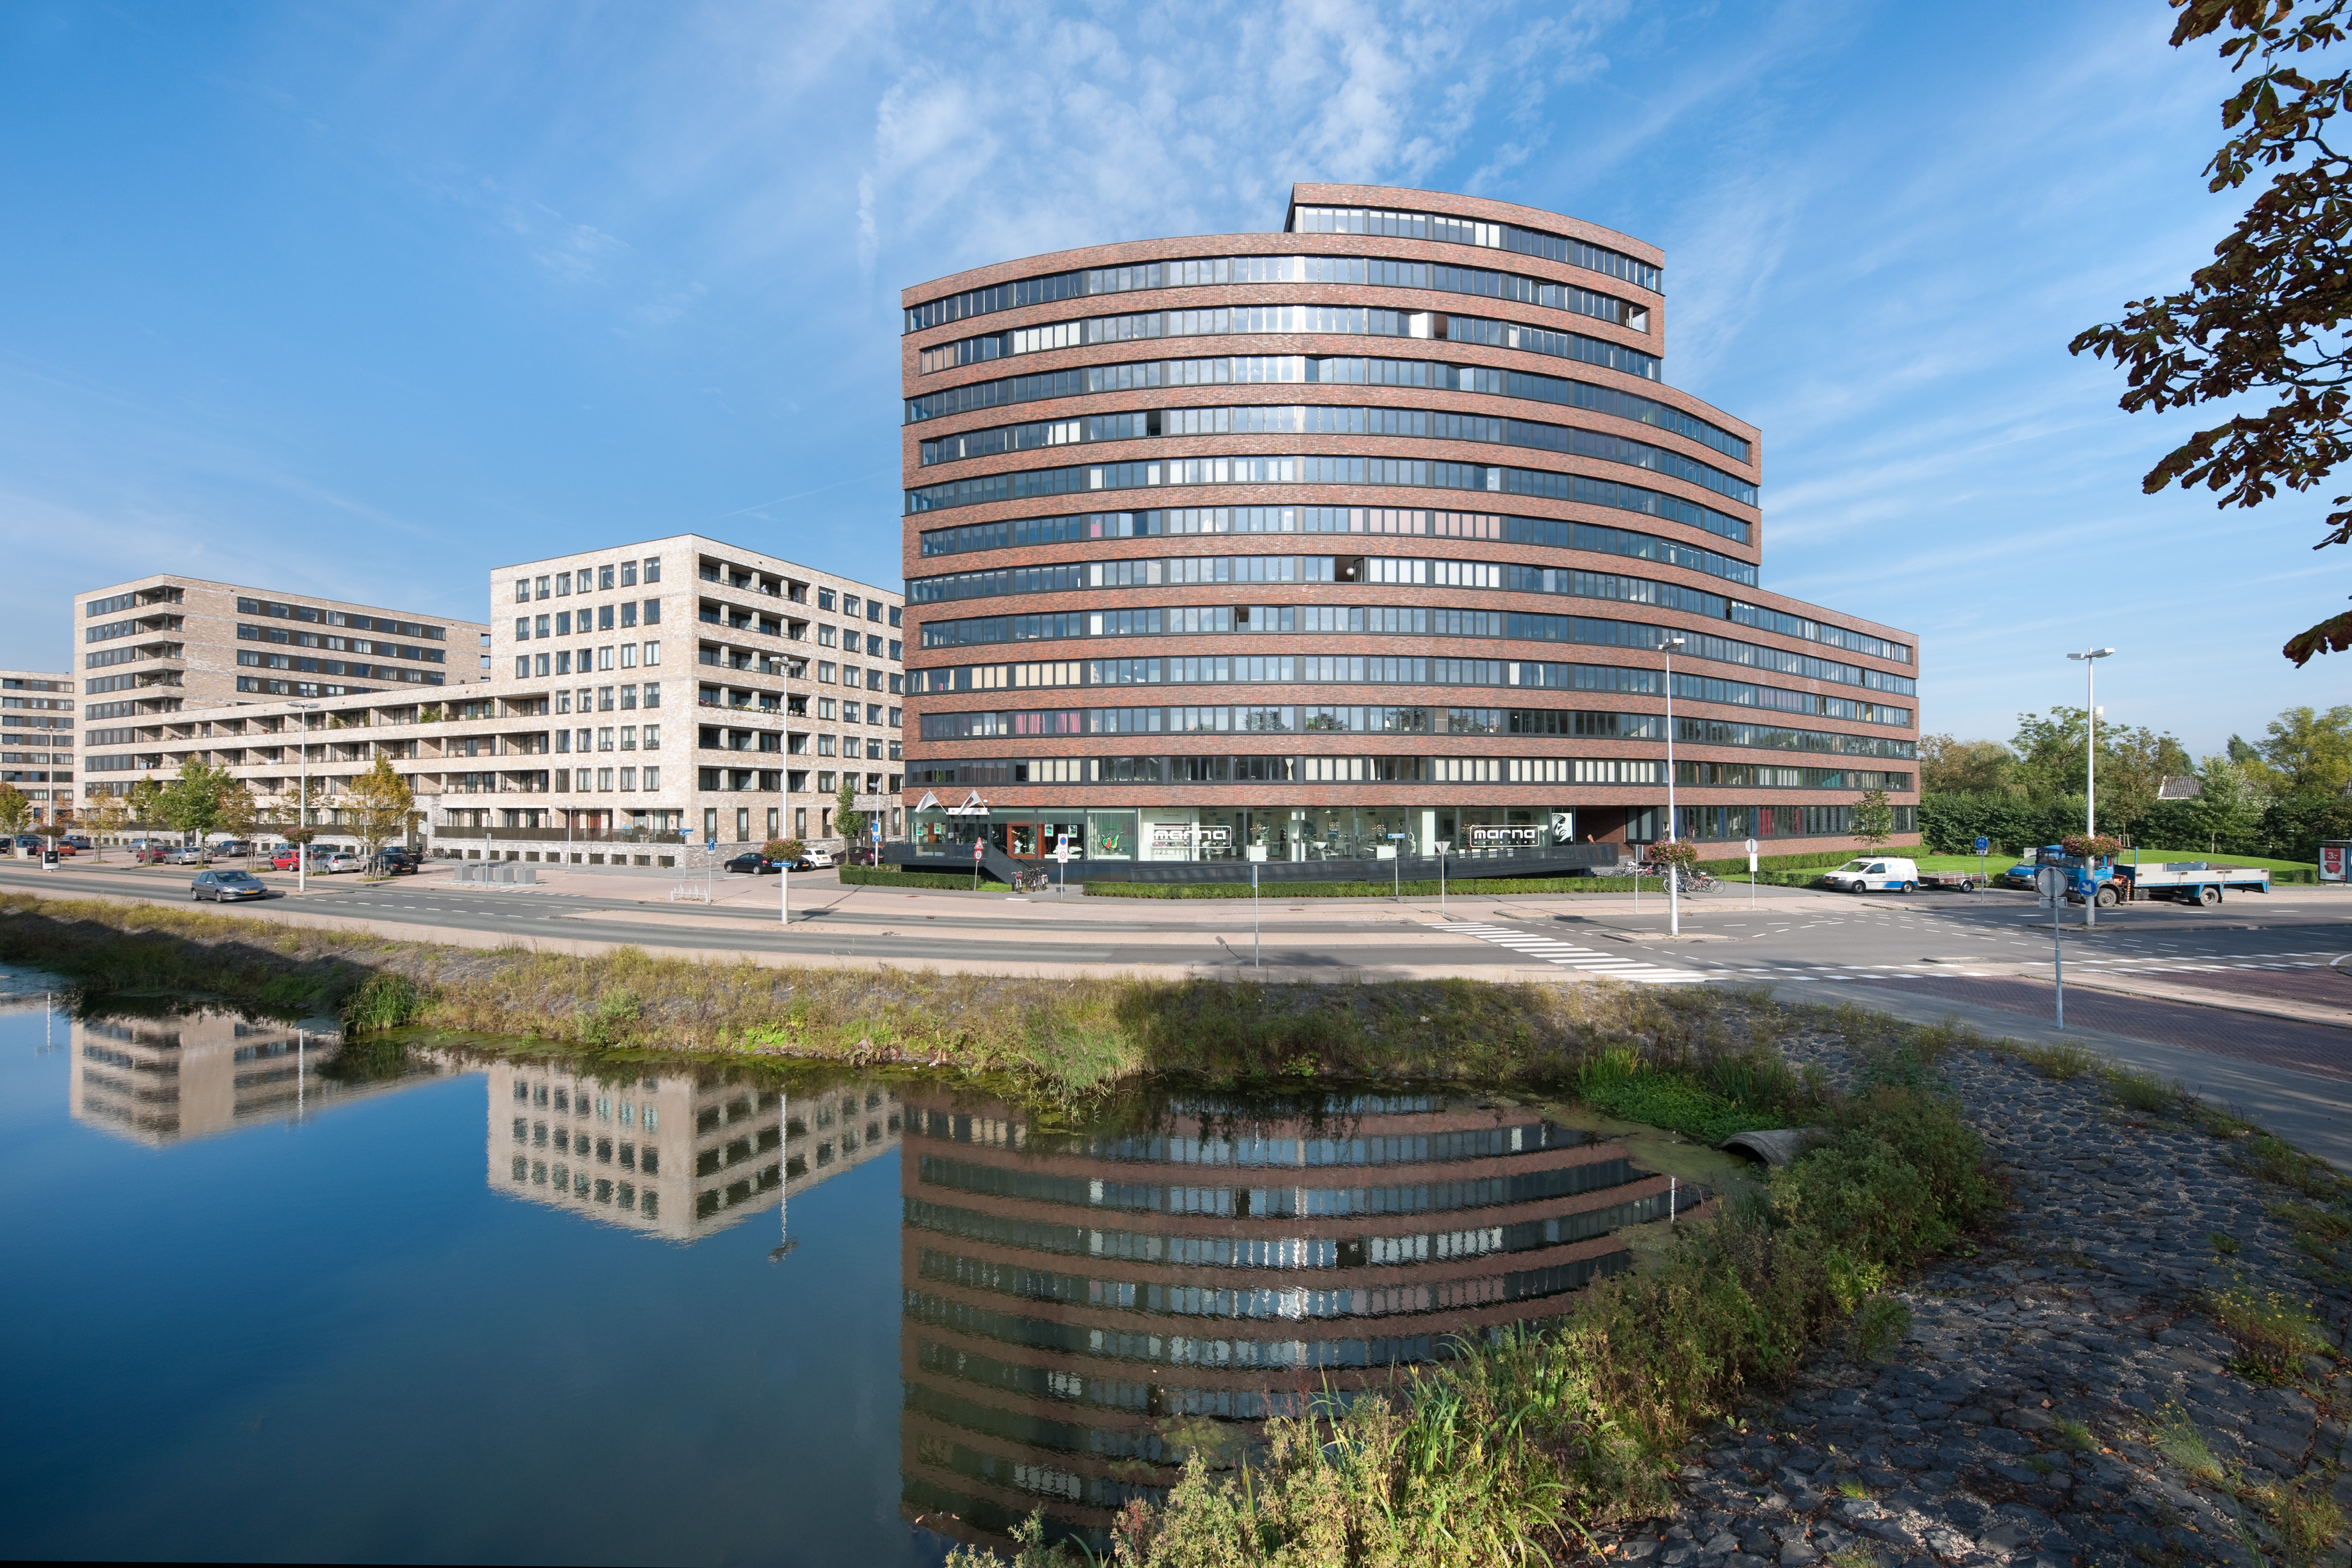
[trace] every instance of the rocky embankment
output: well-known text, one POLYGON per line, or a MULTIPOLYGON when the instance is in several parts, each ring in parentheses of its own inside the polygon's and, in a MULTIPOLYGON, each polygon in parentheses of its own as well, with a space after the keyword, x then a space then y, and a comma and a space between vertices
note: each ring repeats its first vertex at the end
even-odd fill
MULTIPOLYGON (((2060 1059, 2061 1079, 2014 1057, 1980 1049, 1952 1055, 1937 1069, 1960 1098, 2014 1198, 2001 1228, 1895 1293, 1911 1317, 1880 1360, 1825 1357, 1790 1387, 1685 1452, 1677 1513, 1601 1542, 1606 1559, 1694 1568, 1801 1564, 2295 1563, 2340 1559, 2344 1414, 2352 1405, 2337 1366, 2352 1296, 2341 1243, 2352 1231, 2352 1205, 2336 1176, 2253 1131, 2137 1079, 2114 1080, 2060 1059)), ((1790 1054, 1850 1083, 1854 1060, 1818 1037, 1790 1054)))

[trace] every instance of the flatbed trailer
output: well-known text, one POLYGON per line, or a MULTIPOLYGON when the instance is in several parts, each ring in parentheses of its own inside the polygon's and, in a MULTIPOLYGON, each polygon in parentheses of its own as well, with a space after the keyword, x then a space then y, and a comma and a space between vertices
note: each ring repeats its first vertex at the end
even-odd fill
POLYGON ((1982 890, 1990 884, 1990 878, 1983 873, 1958 871, 1937 871, 1923 870, 1918 876, 1918 885, 1923 889, 1976 893, 1982 890))
POLYGON ((2271 877, 2268 869, 2217 866, 2193 861, 2137 866, 2119 864, 2114 868, 2115 901, 2161 900, 2212 907, 2221 904, 2226 891, 2269 892, 2271 877))

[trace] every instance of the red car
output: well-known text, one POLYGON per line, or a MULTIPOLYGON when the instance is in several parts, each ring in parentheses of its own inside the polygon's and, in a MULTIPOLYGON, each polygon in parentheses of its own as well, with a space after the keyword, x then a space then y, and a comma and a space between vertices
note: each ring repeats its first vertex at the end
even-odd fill
POLYGON ((132 850, 132 858, 136 864, 152 864, 163 863, 167 856, 173 852, 171 847, 156 845, 144 845, 132 850))
POLYGON ((270 863, 272 869, 281 871, 295 870, 298 864, 299 852, 291 847, 283 847, 273 853, 270 863))

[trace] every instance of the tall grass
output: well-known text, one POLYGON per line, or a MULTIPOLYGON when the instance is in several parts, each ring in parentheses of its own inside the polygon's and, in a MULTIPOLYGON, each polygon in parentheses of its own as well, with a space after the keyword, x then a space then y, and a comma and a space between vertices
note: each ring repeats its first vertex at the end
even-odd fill
MULTIPOLYGON (((1948 1098, 1934 1089, 1885 1082, 1864 1094, 1817 1107, 1831 1140, 1770 1178, 1762 1199, 1710 1221, 1687 1223, 1653 1267, 1590 1287, 1552 1331, 1514 1334, 1349 1406, 1269 1423, 1265 1452, 1229 1476, 1192 1464, 1160 1507, 1130 1506, 1113 1542, 1116 1561, 1154 1568, 1263 1568, 1330 1563, 1447 1568, 1451 1565, 1549 1563, 1578 1554, 1591 1528, 1664 1508, 1675 1452, 1707 1423, 1733 1412, 1747 1391, 1785 1381, 1808 1353, 1834 1333, 1899 1334, 1905 1319, 1883 1293, 1887 1281, 1990 1216, 2000 1202, 1978 1143, 1948 1098)), ((1022 1548, 1024 1565, 1077 1561, 1033 1539, 1022 1548)))

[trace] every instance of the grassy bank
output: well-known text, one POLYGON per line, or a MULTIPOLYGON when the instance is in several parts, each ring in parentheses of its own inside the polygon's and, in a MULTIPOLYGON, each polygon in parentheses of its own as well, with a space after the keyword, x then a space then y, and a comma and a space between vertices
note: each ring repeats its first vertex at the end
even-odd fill
POLYGON ((1439 982, 1292 985, 1114 978, 1060 981, 885 969, 798 968, 655 956, 635 948, 592 955, 456 948, 164 906, 50 900, 0 896, 0 961, 52 970, 94 995, 192 992, 278 1012, 337 1012, 357 1029, 406 1025, 596 1047, 962 1067, 1063 1095, 1168 1072, 1223 1081, 1310 1081, 1321 1076, 1449 1078, 1492 1083, 1562 1084, 1606 1047, 1632 1046, 1645 1062, 1672 1065, 1769 1041, 1772 1026, 1742 998, 1712 990, 1439 982))
MULTIPOLYGON (((1664 1508, 1675 1450, 1709 1423, 1731 1413, 1749 1389, 1781 1383, 1830 1338, 1844 1335, 1856 1355, 1874 1356, 1902 1334, 1905 1311, 1882 1292, 1892 1279, 1990 1216, 2000 1203, 1976 1138, 1923 1069, 1958 1037, 1854 1015, 1835 1024, 1873 1053, 1870 1080, 1853 1097, 1824 1096, 1781 1073, 1747 1081, 1744 1110, 1822 1126, 1827 1141, 1771 1180, 1763 1200, 1684 1227, 1650 1267, 1588 1288, 1554 1329, 1514 1335, 1403 1381, 1392 1395, 1267 1426, 1267 1447, 1238 1474, 1216 1475, 1196 1458, 1160 1507, 1132 1506, 1121 1522, 1114 1560, 1155 1568, 1354 1563, 1452 1564, 1560 1561, 1579 1554, 1584 1529, 1664 1508)), ((1072 1551, 1030 1542, 1020 1555, 1024 1568, 1078 1562, 1072 1551)), ((1619 1063, 1618 1078, 1696 1079, 1619 1063)))

